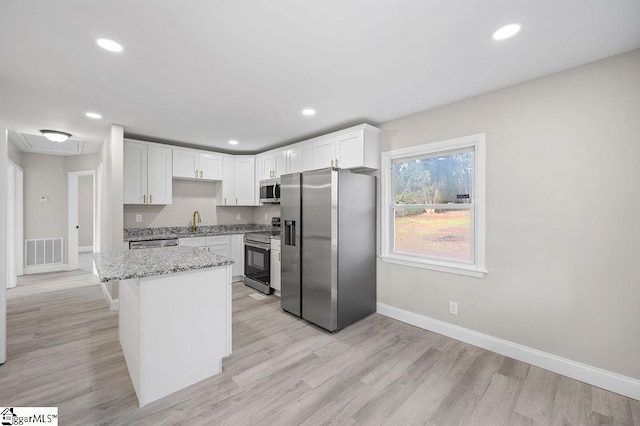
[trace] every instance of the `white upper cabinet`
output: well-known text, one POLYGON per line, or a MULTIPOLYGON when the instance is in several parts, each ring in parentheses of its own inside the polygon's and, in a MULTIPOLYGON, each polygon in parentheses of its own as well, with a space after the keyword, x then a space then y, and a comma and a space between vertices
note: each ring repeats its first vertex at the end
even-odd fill
POLYGON ((260 176, 258 180, 277 178, 287 173, 287 150, 280 150, 278 151, 274 151, 262 154, 256 157, 257 161, 261 164, 259 168, 261 171, 260 176))
POLYGON ((313 168, 316 169, 327 167, 336 167, 356 170, 375 169, 379 169, 379 143, 378 139, 379 129, 369 125, 363 124, 318 138, 313 141, 313 168))
POLYGON ((313 169, 319 169, 328 167, 332 167, 335 165, 336 153, 336 136, 330 136, 317 139, 313 143, 313 169))
POLYGON ((222 155, 210 152, 183 148, 185 149, 173 148, 173 177, 180 179, 194 179, 214 181, 218 181, 222 180, 222 172, 223 162, 222 155))
POLYGON ((256 205, 255 157, 251 156, 225 156, 223 162, 223 173, 221 197, 219 201, 219 205, 234 206, 249 206, 256 205))
POLYGON ((124 204, 172 204, 172 150, 161 145, 129 140, 124 140, 123 177, 124 204))
POLYGON ((311 141, 306 143, 293 145, 292 147, 287 150, 287 173, 294 173, 306 171, 313 169, 313 147, 311 141))

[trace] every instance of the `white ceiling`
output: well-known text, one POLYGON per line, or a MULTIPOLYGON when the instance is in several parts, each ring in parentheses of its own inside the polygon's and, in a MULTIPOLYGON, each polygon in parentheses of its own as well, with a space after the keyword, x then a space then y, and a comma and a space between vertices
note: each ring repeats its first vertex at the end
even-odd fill
POLYGON ((235 151, 254 152, 362 122, 375 124, 640 47, 640 0, 333 0, 313 1, 108 0, 96 1, 4 0, 0 17, 0 125, 31 134, 45 127, 69 132, 90 146, 99 146, 111 122, 123 125, 127 134, 235 151), (515 38, 500 42, 491 41, 490 34, 497 26, 516 21, 524 26, 515 38), (96 47, 95 38, 108 37, 123 44, 125 51, 116 55, 96 47), (85 111, 100 111, 104 118, 98 122, 84 117, 85 111), (307 106, 319 111, 315 117, 303 117, 300 112, 307 106), (235 138, 241 143, 232 149, 226 142, 235 138))

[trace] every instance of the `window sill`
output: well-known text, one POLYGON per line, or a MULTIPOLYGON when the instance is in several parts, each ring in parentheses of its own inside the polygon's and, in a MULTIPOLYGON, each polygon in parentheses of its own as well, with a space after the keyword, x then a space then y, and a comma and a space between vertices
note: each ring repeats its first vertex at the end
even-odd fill
POLYGON ((404 256, 395 254, 380 255, 380 257, 384 262, 389 263, 426 269, 457 274, 462 275, 483 278, 488 272, 486 269, 477 267, 473 265, 465 265, 449 262, 427 261, 408 256, 404 256))

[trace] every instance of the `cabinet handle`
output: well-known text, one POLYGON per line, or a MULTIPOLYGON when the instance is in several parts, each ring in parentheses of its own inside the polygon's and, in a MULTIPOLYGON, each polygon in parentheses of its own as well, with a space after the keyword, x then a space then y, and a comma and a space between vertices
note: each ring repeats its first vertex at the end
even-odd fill
POLYGON ((335 167, 338 168, 338 159, 335 159, 335 167))
POLYGON ((146 204, 146 194, 144 194, 143 197, 143 204, 146 204))
POLYGON ((225 206, 227 203, 227 199, 225 196, 224 201, 225 206))
POLYGON ((199 173, 200 177, 201 179, 203 176, 203 172, 201 169, 199 173))
POLYGON ((149 195, 149 204, 153 204, 152 197, 152 195, 149 195))
POLYGON ((197 179, 198 175, 198 170, 195 170, 195 176, 197 179))
POLYGON ((236 206, 238 204, 238 200, 236 196, 236 206))
POLYGON ((278 259, 280 262, 281 258, 281 252, 279 252, 278 255, 278 259))
POLYGON ((334 165, 334 159, 331 159, 331 166, 333 169, 334 165))

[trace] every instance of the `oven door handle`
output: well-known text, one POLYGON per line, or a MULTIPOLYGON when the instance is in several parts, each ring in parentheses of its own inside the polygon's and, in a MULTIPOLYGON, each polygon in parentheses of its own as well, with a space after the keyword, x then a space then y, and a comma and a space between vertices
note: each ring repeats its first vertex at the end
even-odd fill
POLYGON ((270 251, 270 244, 259 243, 259 242, 246 241, 244 242, 245 246, 247 246, 257 248, 265 250, 270 251))

